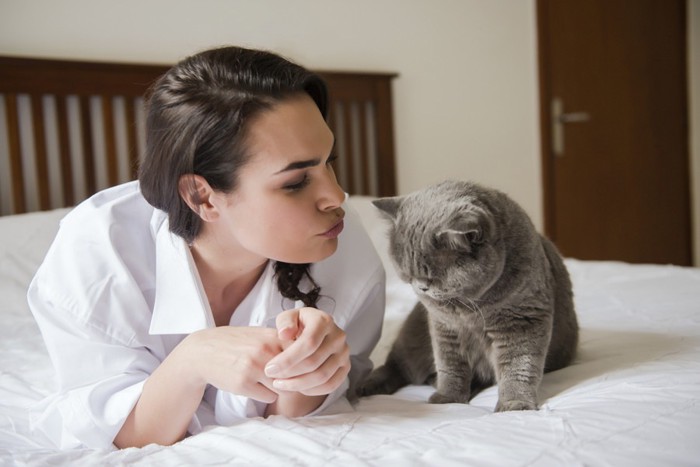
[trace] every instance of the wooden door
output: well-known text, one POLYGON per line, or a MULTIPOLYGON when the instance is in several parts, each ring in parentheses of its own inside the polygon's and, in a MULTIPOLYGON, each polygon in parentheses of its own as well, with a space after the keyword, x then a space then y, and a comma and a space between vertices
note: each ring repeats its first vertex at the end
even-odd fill
POLYGON ((545 209, 545 232, 557 245, 565 256, 586 259, 691 265, 691 253, 686 58, 686 5, 684 0, 537 0, 540 62, 541 113, 545 209))

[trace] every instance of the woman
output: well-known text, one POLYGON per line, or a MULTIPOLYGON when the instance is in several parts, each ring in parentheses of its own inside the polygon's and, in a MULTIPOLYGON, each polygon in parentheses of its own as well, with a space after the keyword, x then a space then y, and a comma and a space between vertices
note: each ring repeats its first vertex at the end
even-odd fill
POLYGON ((271 53, 227 46, 198 54, 181 61, 154 84, 148 103, 146 152, 137 181, 107 189, 79 205, 62 222, 56 238, 28 291, 28 298, 58 375, 58 391, 34 409, 33 423, 60 447, 124 447, 174 443, 210 424, 228 425, 243 417, 282 415, 293 417, 319 412, 338 400, 372 367, 368 357, 379 337, 384 306, 384 271, 371 243, 355 217, 341 208, 346 196, 337 183, 331 166, 334 138, 325 121, 328 94, 320 77, 271 53))

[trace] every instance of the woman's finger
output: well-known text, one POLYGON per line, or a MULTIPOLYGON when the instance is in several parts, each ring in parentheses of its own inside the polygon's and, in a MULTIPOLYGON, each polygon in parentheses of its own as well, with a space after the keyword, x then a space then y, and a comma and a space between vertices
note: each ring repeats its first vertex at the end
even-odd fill
POLYGON ((278 379, 283 378, 291 378, 315 371, 332 355, 342 353, 347 345, 344 331, 337 328, 330 333, 324 336, 319 341, 316 337, 302 336, 269 362, 265 369, 266 376, 278 379), (272 369, 277 370, 273 373, 272 369))
POLYGON ((271 403, 277 400, 278 394, 274 391, 270 389, 263 384, 259 382, 257 383, 253 383, 246 387, 245 392, 243 396, 265 403, 271 403))
POLYGON ((331 354, 330 356, 312 371, 304 373, 298 376, 284 379, 277 379, 273 381, 273 388, 277 390, 292 391, 301 392, 308 395, 313 395, 328 394, 321 392, 322 393, 309 394, 305 392, 313 388, 324 387, 335 377, 339 370, 345 377, 350 369, 349 349, 346 344, 341 352, 331 354))
POLYGON ((349 359, 349 352, 345 337, 345 333, 339 329, 338 330, 326 336, 320 346, 310 355, 293 366, 287 368, 286 374, 278 376, 277 378, 289 378, 299 376, 316 371, 333 355, 346 355, 349 359))
POLYGON ((350 367, 341 367, 331 378, 323 384, 319 386, 302 391, 303 395, 312 396, 325 395, 329 394, 338 388, 343 382, 346 378, 349 372, 350 367))
POLYGON ((300 332, 295 341, 282 352, 270 360, 265 368, 265 372, 268 377, 281 378, 287 378, 301 374, 296 368, 298 364, 317 352, 329 334, 333 337, 329 342, 339 342, 341 339, 344 345, 345 333, 337 327, 330 316, 323 312, 312 308, 304 308, 299 310, 298 316, 300 332))
POLYGON ((301 331, 299 323, 299 310, 297 309, 285 311, 279 314, 276 319, 276 327, 278 331, 278 337, 282 340, 289 341, 294 340, 297 338, 301 331))
POLYGON ((339 367, 336 372, 326 381, 320 385, 299 391, 302 394, 309 396, 317 396, 330 394, 340 386, 347 377, 350 367, 339 367))

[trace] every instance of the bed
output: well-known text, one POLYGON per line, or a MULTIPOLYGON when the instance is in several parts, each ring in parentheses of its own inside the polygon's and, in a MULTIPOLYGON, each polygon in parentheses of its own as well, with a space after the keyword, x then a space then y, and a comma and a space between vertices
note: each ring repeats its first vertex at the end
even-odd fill
MULTIPOLYGON (((61 160, 58 149, 47 150, 46 172, 38 168, 36 150, 28 151, 28 147, 60 145, 59 130, 41 140, 20 128, 14 149, 1 148, 6 168, 19 158, 22 169, 1 180, 7 214, 0 218, 0 465, 435 465, 522 466, 526 465, 661 466, 700 464, 700 268, 566 260, 573 282, 581 335, 578 357, 570 367, 545 375, 541 388, 539 411, 494 413, 497 395, 495 386, 480 393, 468 404, 431 405, 426 402, 433 389, 427 386, 410 386, 393 395, 362 398, 353 406, 341 401, 319 416, 293 419, 278 416, 242 421, 231 427, 213 427, 169 447, 150 445, 140 449, 58 451, 30 430, 26 409, 51 392, 54 385, 52 368, 37 327, 25 302, 26 288, 69 207, 92 190, 130 176, 129 138, 138 149, 138 129, 130 138, 122 125, 113 138, 128 141, 116 145, 115 161, 109 162, 104 125, 104 113, 97 124, 79 112, 82 105, 100 114, 105 107, 129 109, 122 98, 104 98, 104 88, 88 90, 87 99, 74 94, 66 112, 57 112, 58 104, 50 85, 37 83, 33 92, 6 88, 6 77, 20 69, 22 59, 0 60, 0 92, 3 96, 3 125, 13 111, 19 126, 32 125, 33 95, 53 105, 54 124, 44 115, 43 128, 60 128, 63 115, 76 117, 94 130, 87 146, 103 148, 78 157, 71 151, 70 181, 53 173, 51 157, 61 160), (110 179, 108 166, 120 168, 116 179, 110 179)), ((394 194, 393 177, 393 137, 391 133, 390 74, 361 74, 361 80, 376 80, 369 88, 385 90, 382 98, 349 84, 358 74, 339 72, 331 86, 335 101, 334 131, 352 135, 344 150, 355 163, 343 180, 349 187, 348 207, 359 214, 387 268, 387 307, 382 337, 371 358, 381 364, 399 327, 417 299, 411 289, 397 278, 387 256, 386 226, 370 203, 375 197, 394 194), (389 113, 389 121, 377 126, 383 112, 389 113), (359 121, 363 131, 352 127, 359 121), (373 147, 361 152, 358 146, 373 147)), ((138 124, 139 99, 148 80, 140 76, 141 90, 134 91, 133 126, 138 124)), ((87 73, 111 64, 84 64, 87 73)), ((37 60, 31 66, 54 65, 53 61, 37 60)), ((81 141, 80 135, 68 141, 81 141)))

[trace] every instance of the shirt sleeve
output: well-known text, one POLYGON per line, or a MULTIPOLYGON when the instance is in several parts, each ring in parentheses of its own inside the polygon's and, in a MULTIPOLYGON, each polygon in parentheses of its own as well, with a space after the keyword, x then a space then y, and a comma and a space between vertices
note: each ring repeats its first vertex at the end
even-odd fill
POLYGON ((33 429, 41 431, 61 449, 84 447, 107 449, 114 449, 113 440, 140 396, 144 381, 161 362, 145 347, 130 345, 117 339, 109 334, 109 330, 89 322, 84 322, 64 307, 45 295, 35 280, 29 290, 28 300, 41 331, 57 375, 58 389, 55 394, 42 401, 30 411, 33 429))

